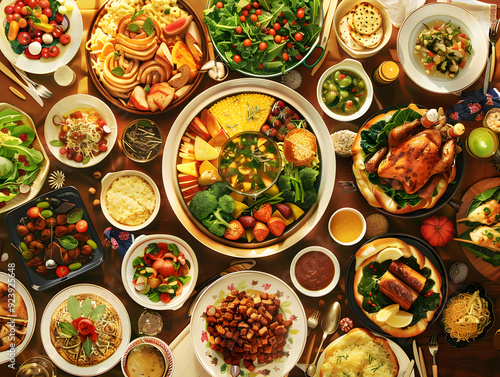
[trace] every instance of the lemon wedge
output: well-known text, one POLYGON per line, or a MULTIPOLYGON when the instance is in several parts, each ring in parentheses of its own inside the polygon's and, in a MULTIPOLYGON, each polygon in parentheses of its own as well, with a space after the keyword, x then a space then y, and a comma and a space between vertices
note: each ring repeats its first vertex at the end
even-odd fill
POLYGON ((481 298, 479 294, 479 291, 475 291, 472 295, 470 299, 468 304, 467 311, 470 314, 476 312, 476 313, 481 311, 483 307, 483 304, 481 298))
POLYGON ((402 328, 408 326, 411 322, 413 318, 412 314, 405 311, 400 310, 387 320, 386 323, 391 326, 397 328, 402 328))
POLYGON ((387 248, 382 250, 377 256, 376 260, 379 264, 387 260, 396 260, 403 256, 403 252, 399 249, 394 247, 389 247, 387 248))
POLYGON ((400 307, 398 304, 392 304, 380 310, 376 315, 376 320, 380 322, 386 322, 398 312, 400 307))
POLYGON ((466 315, 461 318, 457 320, 457 323, 478 323, 480 322, 478 318, 476 316, 470 315, 466 315))

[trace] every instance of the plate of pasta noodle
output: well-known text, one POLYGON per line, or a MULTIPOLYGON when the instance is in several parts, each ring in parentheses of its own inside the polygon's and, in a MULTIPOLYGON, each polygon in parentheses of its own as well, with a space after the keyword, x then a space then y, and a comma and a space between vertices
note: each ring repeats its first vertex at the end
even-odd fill
POLYGON ((484 287, 477 283, 471 283, 460 289, 450 296, 446 304, 439 322, 445 333, 447 343, 454 347, 459 348, 465 347, 471 342, 483 338, 495 322, 493 303, 487 296, 484 287))
POLYGON ((203 23, 190 5, 185 0, 107 0, 97 12, 90 26, 86 44, 86 58, 90 76, 96 87, 109 102, 123 110, 138 114, 159 113, 170 110, 188 98, 200 83, 203 75, 199 71, 207 59, 207 49, 203 23))

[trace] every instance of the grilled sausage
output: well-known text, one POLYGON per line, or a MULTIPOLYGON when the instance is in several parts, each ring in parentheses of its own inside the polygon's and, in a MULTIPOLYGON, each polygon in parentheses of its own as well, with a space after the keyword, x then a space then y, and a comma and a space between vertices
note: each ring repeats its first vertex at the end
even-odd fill
POLYGON ((421 293, 423 289, 427 279, 421 274, 405 264, 399 261, 393 261, 389 267, 389 271, 393 273, 396 277, 402 280, 412 288, 418 292, 421 293))
POLYGON ((406 284, 397 278, 390 272, 386 271, 379 282, 379 288, 382 293, 401 306, 404 310, 408 310, 411 306, 418 296, 417 292, 406 284))

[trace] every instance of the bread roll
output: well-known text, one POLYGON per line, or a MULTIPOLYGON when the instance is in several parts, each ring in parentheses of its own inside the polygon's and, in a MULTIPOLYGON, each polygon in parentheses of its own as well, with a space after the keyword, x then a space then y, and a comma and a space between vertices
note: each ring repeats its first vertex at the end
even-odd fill
POLYGON ((285 159, 296 166, 302 166, 309 165, 316 156, 317 152, 317 143, 315 135, 306 129, 297 128, 290 131, 286 136, 284 140, 284 151, 285 159))

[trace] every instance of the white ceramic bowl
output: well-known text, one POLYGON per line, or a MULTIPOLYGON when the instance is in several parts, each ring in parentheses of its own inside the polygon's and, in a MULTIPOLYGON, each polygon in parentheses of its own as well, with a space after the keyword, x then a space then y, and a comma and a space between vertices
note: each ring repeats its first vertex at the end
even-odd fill
POLYGON ((147 175, 139 171, 129 170, 125 170, 119 172, 109 173, 101 180, 101 192, 100 199, 101 209, 105 217, 113 226, 126 231, 136 231, 147 227, 156 217, 159 211, 161 203, 161 199, 159 189, 153 180, 147 175), (113 182, 120 177, 125 176, 129 176, 131 175, 138 176, 146 181, 152 188, 155 194, 156 200, 156 205, 154 210, 150 217, 142 224, 135 226, 128 226, 120 223, 111 216, 106 205, 106 194, 113 182))
POLYGON ((333 25, 338 42, 344 51, 354 58, 364 58, 373 56, 381 50, 387 44, 391 37, 392 31, 392 23, 389 15, 383 6, 376 0, 342 0, 336 9, 333 24, 333 25), (381 13, 383 21, 382 26, 384 33, 382 40, 376 48, 364 48, 364 50, 354 50, 347 46, 340 36, 339 24, 341 20, 353 7, 362 2, 367 2, 375 6, 381 13))
POLYGON ((122 357, 121 362, 121 366, 122 372, 125 377, 130 377, 125 371, 126 362, 128 355, 131 351, 131 350, 137 346, 145 344, 153 346, 157 348, 163 356, 164 358, 167 369, 165 374, 163 374, 163 377, 169 377, 173 376, 174 368, 174 358, 173 353, 169 347, 165 342, 158 338, 149 336, 140 337, 132 341, 127 347, 122 357))
POLYGON ((187 242, 175 236, 159 234, 139 236, 129 248, 123 259, 121 271, 122 281, 126 291, 134 301, 143 307, 156 310, 178 310, 190 296, 194 289, 196 284, 199 270, 197 259, 193 250, 187 242), (180 251, 184 253, 186 259, 190 262, 191 266, 189 274, 191 278, 184 286, 181 294, 175 297, 168 303, 159 302, 155 303, 149 300, 147 296, 136 291, 132 282, 135 270, 132 264, 133 260, 140 255, 143 255, 144 251, 148 244, 153 243, 160 243, 173 243, 177 245, 180 251))
POLYGON ((323 247, 317 246, 313 246, 303 249, 300 253, 296 254, 291 263, 290 270, 291 279, 296 289, 300 292, 307 296, 314 297, 320 297, 325 295, 331 292, 335 288, 338 283, 340 276, 340 266, 338 260, 334 254, 329 250, 323 247), (329 257, 333 263, 334 267, 334 274, 332 280, 328 286, 320 290, 315 291, 304 288, 298 281, 296 277, 295 270, 298 260, 305 254, 314 251, 321 252, 329 257))
POLYGON ((327 69, 318 81, 316 93, 318 102, 321 108, 325 114, 334 119, 339 121, 348 122, 359 118, 365 114, 370 107, 373 99, 373 86, 369 76, 364 69, 360 62, 352 59, 345 59, 345 60, 327 69), (367 94, 365 102, 361 108, 356 112, 345 116, 334 113, 323 101, 322 96, 323 84, 329 75, 338 70, 348 70, 355 73, 365 81, 367 94))
POLYGON ((328 228, 330 235, 334 241, 341 245, 345 246, 349 246, 354 245, 362 240, 365 235, 366 231, 366 221, 363 215, 357 210, 353 208, 347 207, 338 210, 331 216, 329 221, 328 224, 328 228), (343 212, 350 212, 354 213, 361 219, 363 226, 362 230, 359 236, 354 240, 350 242, 343 242, 334 237, 331 230, 331 226, 333 218, 337 215, 343 212))

